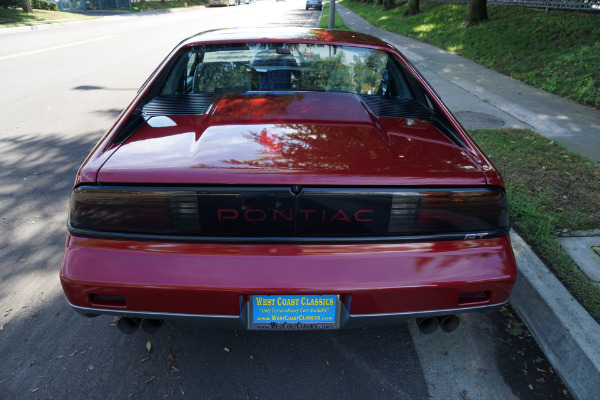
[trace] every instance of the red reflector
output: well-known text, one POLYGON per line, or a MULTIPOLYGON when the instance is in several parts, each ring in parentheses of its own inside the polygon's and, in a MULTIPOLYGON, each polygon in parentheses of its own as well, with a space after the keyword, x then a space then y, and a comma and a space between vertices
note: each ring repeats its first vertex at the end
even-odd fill
POLYGON ((102 295, 91 293, 93 294, 89 294, 90 301, 94 306, 115 307, 126 307, 126 300, 124 296, 102 295))
POLYGON ((459 295, 458 300, 459 305, 475 304, 480 303, 485 303, 489 301, 491 295, 491 291, 483 291, 485 292, 463 294, 459 295))

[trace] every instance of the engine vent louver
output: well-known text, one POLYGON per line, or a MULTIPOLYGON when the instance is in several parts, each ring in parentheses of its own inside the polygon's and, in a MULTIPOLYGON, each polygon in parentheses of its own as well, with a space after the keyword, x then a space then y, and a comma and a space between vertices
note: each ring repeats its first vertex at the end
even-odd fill
POLYGON ((466 145, 460 136, 450 124, 445 117, 436 114, 431 110, 415 100, 409 99, 404 99, 392 98, 370 95, 362 95, 362 97, 375 114, 381 117, 385 117, 398 118, 427 120, 455 144, 459 147, 465 147, 466 145))
POLYGON ((414 100, 410 99, 405 99, 391 98, 372 95, 363 95, 362 97, 376 115, 384 117, 403 118, 409 118, 425 120, 429 120, 433 118, 434 114, 431 110, 414 100))
POLYGON ((143 113, 144 117, 178 115, 195 115, 204 114, 214 98, 214 94, 188 94, 184 95, 162 95, 155 98, 143 106, 143 113))

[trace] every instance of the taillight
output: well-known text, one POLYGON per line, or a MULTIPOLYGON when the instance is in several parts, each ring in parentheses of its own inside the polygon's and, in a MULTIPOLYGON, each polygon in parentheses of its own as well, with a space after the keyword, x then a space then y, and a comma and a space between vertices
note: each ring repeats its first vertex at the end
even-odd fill
POLYGON ((216 240, 225 237, 310 241, 312 237, 321 240, 426 240, 473 239, 507 234, 508 228, 507 202, 504 190, 498 187, 470 188, 314 188, 264 187, 210 188, 137 188, 94 186, 83 186, 74 190, 71 201, 69 224, 72 233, 82 236, 115 235, 122 234, 138 236, 182 237, 216 240))
POLYGON ((196 195, 195 191, 181 191, 146 189, 104 189, 96 187, 74 189, 71 199, 69 223, 71 227, 78 229, 111 232, 150 234, 194 234, 201 232, 196 195))
POLYGON ((403 233, 413 231, 424 233, 461 232, 468 232, 492 230, 500 228, 508 228, 508 219, 506 197, 503 191, 492 189, 480 189, 476 190, 427 190, 416 193, 393 194, 392 209, 390 219, 389 232, 403 233))
POLYGON ((505 234, 508 229, 507 201, 504 190, 497 187, 467 189, 463 188, 444 189, 422 188, 391 189, 383 188, 338 188, 334 189, 306 188, 297 196, 298 216, 296 226, 297 235, 354 236, 395 236, 452 235, 457 238, 478 233, 477 237, 505 234))

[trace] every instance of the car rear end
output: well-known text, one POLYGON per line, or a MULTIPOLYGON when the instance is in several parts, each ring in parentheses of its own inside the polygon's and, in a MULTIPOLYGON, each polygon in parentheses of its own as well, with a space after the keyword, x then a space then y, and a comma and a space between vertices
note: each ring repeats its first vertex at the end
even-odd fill
POLYGON ((313 8, 318 10, 322 10, 322 0, 307 0, 306 3, 306 9, 313 8))
POLYGON ((402 323, 411 318, 431 318, 496 308, 506 303, 516 279, 516 267, 508 236, 507 200, 499 174, 422 81, 400 58, 380 59, 381 54, 352 47, 344 57, 367 60, 368 70, 356 61, 347 78, 334 75, 314 52, 327 50, 324 37, 306 46, 286 44, 290 39, 273 39, 237 71, 235 58, 246 54, 237 47, 216 45, 214 49, 231 51, 223 84, 212 79, 209 90, 204 75, 222 56, 205 43, 184 45, 174 60, 189 70, 181 84, 189 93, 168 90, 169 77, 178 74, 176 65, 165 68, 164 84, 158 94, 147 88, 81 168, 71 201, 68 238, 61 273, 63 287, 71 306, 84 315, 112 314, 135 320, 183 319, 208 327, 244 329, 334 329, 402 323), (381 96, 401 75, 409 78, 394 90, 410 89, 411 96, 381 96), (362 84, 355 94, 348 89, 358 74, 383 80, 362 84), (288 91, 274 86, 273 79, 288 71, 288 91), (203 55, 197 67, 190 67, 193 54, 201 46, 203 55), (263 62, 270 51, 278 64, 263 62), (235 87, 218 89, 221 84, 235 87))

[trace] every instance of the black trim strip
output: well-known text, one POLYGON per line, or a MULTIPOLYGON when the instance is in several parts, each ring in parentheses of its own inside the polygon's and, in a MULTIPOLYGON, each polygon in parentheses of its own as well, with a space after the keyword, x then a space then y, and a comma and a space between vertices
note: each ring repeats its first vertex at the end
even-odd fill
POLYGON ((139 110, 136 109, 115 136, 113 143, 119 144, 124 142, 142 126, 146 123, 146 119, 139 110))
MULTIPOLYGON (((156 312, 85 307, 76 305, 69 302, 69 306, 82 316, 90 318, 102 315, 113 315, 126 317, 170 320, 183 323, 187 322, 197 327, 217 329, 235 329, 244 330, 248 329, 248 307, 244 306, 239 315, 186 314, 165 312, 156 312)), ((404 324, 410 319, 476 312, 489 312, 500 308, 509 302, 505 301, 500 303, 449 309, 439 309, 423 311, 412 311, 382 314, 349 314, 343 305, 339 329, 350 329, 366 327, 390 326, 404 324)))
POLYGON ((441 132, 456 145, 461 148, 465 148, 466 144, 465 143, 455 129, 451 127, 445 117, 436 116, 432 123, 432 125, 438 129, 441 132))
POLYGON ((98 238, 117 240, 170 242, 203 243, 242 244, 321 244, 325 243, 334 244, 384 243, 398 243, 459 240, 471 240, 501 237, 509 234, 509 228, 502 228, 481 232, 466 232, 439 234, 399 236, 345 237, 336 236, 332 237, 259 237, 229 236, 189 236, 157 235, 126 233, 114 233, 74 228, 67 222, 68 231, 72 236, 98 238))

